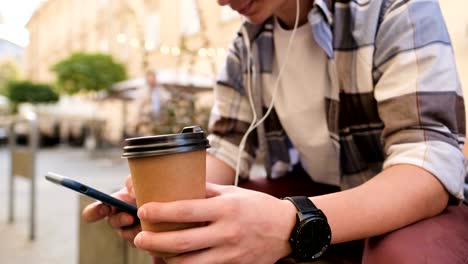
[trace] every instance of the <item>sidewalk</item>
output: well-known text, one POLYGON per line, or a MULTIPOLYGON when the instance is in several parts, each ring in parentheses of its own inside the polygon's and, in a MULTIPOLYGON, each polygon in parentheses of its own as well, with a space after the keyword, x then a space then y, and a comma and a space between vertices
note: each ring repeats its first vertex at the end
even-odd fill
POLYGON ((78 206, 78 194, 44 180, 45 172, 53 171, 78 180, 84 183, 109 193, 121 187, 128 172, 126 160, 120 159, 120 150, 116 150, 106 153, 106 158, 91 158, 90 153, 82 149, 66 148, 54 148, 41 150, 38 155, 36 174, 37 182, 36 241, 32 242, 28 241, 29 231, 29 181, 16 177, 15 224, 7 224, 9 161, 9 155, 8 150, 3 144, 0 148, 0 235, 0 263, 11 264, 74 264, 78 263, 78 221, 79 217, 78 206))

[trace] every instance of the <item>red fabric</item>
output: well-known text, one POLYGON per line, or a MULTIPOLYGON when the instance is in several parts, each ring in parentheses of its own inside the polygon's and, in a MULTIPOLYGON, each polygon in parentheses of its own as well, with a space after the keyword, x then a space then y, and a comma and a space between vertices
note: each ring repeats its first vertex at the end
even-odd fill
POLYGON ((340 191, 339 187, 324 184, 314 183, 301 167, 296 167, 289 175, 276 179, 270 180, 265 177, 255 177, 248 181, 240 183, 240 187, 267 193, 273 196, 280 198, 288 196, 315 196, 335 192, 340 191))
POLYGON ((457 206, 450 206, 441 214, 433 218, 427 219, 385 235, 366 240, 362 264, 371 264, 375 263, 384 264, 413 264, 417 263, 432 264, 448 263, 453 264, 464 264, 468 263, 468 206, 465 204, 457 206))

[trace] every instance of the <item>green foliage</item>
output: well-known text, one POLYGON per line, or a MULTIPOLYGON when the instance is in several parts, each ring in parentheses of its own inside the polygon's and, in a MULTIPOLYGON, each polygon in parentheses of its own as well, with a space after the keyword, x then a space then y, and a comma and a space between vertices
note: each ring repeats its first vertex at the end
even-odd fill
POLYGON ((51 70, 56 73, 58 85, 58 88, 63 92, 70 94, 74 94, 80 92, 85 92, 105 90, 110 88, 112 84, 126 79, 126 71, 124 65, 115 62, 110 55, 95 53, 96 54, 76 53, 54 65, 51 70))
POLYGON ((13 104, 25 103, 26 102, 35 104, 40 103, 53 103, 58 101, 59 97, 57 93, 47 84, 35 84, 28 81, 15 81, 8 84, 6 95, 13 104))
POLYGON ((8 84, 11 81, 17 80, 19 77, 19 68, 15 61, 10 60, 6 60, 1 62, 0 63, 0 94, 2 95, 6 95, 8 84))

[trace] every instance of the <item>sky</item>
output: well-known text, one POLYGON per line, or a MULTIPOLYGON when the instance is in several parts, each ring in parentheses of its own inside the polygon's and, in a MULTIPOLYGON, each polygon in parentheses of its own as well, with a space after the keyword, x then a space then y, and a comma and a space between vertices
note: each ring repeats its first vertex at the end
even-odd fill
POLYGON ((29 40, 29 36, 28 32, 25 27, 26 23, 28 22, 30 17, 36 9, 45 0, 0 0, 0 14, 3 20, 0 26, 0 38, 8 40, 18 45, 23 46, 27 46, 29 40))

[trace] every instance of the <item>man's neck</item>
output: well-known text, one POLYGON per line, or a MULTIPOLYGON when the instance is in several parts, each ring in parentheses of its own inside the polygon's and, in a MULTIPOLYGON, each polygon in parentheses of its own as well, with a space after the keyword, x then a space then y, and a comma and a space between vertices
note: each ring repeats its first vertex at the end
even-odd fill
MULTIPOLYGON (((286 0, 281 8, 276 12, 274 14, 278 19, 283 27, 286 29, 290 29, 294 28, 296 17, 296 0, 286 0)), ((299 21, 298 26, 304 25, 308 21, 307 16, 309 12, 313 7, 314 0, 300 0, 300 6, 299 21)))

